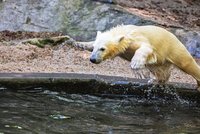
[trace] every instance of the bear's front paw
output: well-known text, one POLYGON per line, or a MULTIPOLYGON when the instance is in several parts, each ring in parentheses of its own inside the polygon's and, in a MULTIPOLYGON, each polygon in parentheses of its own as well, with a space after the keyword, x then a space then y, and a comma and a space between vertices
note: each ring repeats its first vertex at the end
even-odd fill
POLYGON ((146 61, 145 58, 141 58, 133 57, 131 63, 131 68, 134 69, 140 69, 145 68, 146 61))

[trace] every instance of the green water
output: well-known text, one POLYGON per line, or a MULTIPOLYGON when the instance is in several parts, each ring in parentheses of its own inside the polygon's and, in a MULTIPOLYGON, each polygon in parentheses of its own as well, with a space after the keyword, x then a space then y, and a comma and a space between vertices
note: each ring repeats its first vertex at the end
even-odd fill
POLYGON ((132 97, 130 98, 116 98, 112 99, 87 95, 68 94, 60 92, 52 92, 48 90, 26 91, 11 91, 2 89, 0 92, 0 134, 69 134, 110 134, 172 134, 176 133, 181 134, 200 134, 200 108, 197 104, 178 99, 172 100, 171 101, 163 99, 140 99, 132 97))

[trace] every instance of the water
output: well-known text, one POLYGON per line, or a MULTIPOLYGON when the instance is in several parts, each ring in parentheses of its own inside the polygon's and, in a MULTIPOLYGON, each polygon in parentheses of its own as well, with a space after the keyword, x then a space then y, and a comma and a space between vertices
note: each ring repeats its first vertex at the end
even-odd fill
POLYGON ((69 134, 76 134, 78 133, 85 134, 155 134, 161 133, 162 134, 169 134, 173 133, 184 134, 188 133, 193 134, 200 134, 200 108, 197 104, 189 102, 185 103, 181 99, 176 99, 171 101, 163 99, 150 99, 124 98, 119 99, 119 98, 112 99, 87 95, 67 94, 63 92, 54 92, 47 90, 25 91, 10 91, 6 89, 0 91, 0 134, 69 134))

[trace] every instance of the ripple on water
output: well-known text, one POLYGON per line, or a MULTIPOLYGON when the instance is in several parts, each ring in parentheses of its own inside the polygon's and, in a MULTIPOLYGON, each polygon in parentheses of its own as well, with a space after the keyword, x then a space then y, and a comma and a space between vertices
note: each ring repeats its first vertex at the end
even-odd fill
MULTIPOLYGON (((195 103, 189 102, 179 99, 176 93, 174 96, 178 98, 172 100, 160 98, 138 98, 132 97, 111 99, 111 98, 92 96, 88 95, 68 94, 61 92, 52 92, 48 90, 42 90, 39 92, 14 92, 6 90, 0 93, 0 133, 16 133, 14 134, 32 133, 107 133, 112 134, 117 133, 180 133, 195 133, 200 132, 200 108, 195 103)), ((149 92, 150 96, 151 92, 149 92)))

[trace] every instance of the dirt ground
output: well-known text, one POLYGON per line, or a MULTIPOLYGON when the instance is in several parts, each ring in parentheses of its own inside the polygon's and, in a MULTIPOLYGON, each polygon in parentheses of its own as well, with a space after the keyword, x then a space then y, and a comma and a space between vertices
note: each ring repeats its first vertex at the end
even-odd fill
MULTIPOLYGON (((33 37, 47 37, 61 35, 58 33, 44 33, 40 34, 36 33, 30 33, 22 32, 17 35, 13 33, 6 31, 8 32, 0 33, 1 37, 0 48, 0 72, 20 72, 18 73, 25 72, 44 72, 51 73, 55 72, 66 73, 74 72, 76 73, 97 74, 108 75, 128 77, 136 78, 140 78, 140 74, 144 74, 145 78, 149 78, 150 74, 148 70, 133 71, 130 67, 130 63, 118 57, 112 60, 108 60, 98 65, 90 63, 89 58, 91 52, 86 50, 82 50, 73 47, 66 44, 53 47, 47 44, 45 48, 40 48, 36 46, 28 44, 24 44, 10 45, 5 45, 5 41, 12 41, 15 39, 23 39, 33 37), (12 37, 13 34, 16 37, 12 37)), ((195 80, 190 76, 184 73, 177 69, 172 69, 172 74, 169 80, 172 82, 195 83, 195 80)))
POLYGON ((157 22, 166 27, 168 26, 171 27, 181 27, 188 30, 193 29, 199 30, 200 26, 200 4, 199 0, 150 0, 114 0, 114 3, 119 5, 123 7, 126 10, 131 13, 137 14, 146 18, 148 18, 157 22))

